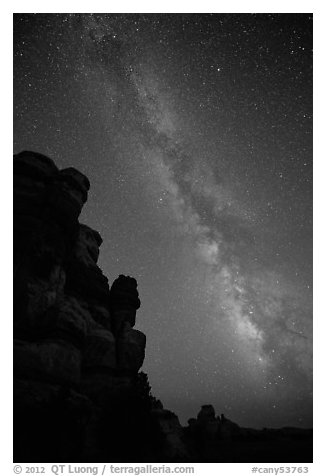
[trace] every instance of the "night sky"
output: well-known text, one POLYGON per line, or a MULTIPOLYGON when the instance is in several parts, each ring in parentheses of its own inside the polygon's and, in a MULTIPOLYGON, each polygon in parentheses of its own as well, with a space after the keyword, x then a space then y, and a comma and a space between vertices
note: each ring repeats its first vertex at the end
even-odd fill
POLYGON ((222 413, 242 426, 312 426, 312 14, 15 14, 14 19, 14 153, 25 149, 41 152, 53 158, 59 167, 73 166, 87 175, 91 183, 89 197, 80 220, 99 231, 103 238, 99 264, 111 283, 120 274, 133 275, 137 280, 142 305, 137 314, 136 326, 148 336, 144 369, 148 374, 154 395, 162 400, 165 407, 177 413, 182 423, 196 415, 203 404, 213 404, 217 413, 222 413))

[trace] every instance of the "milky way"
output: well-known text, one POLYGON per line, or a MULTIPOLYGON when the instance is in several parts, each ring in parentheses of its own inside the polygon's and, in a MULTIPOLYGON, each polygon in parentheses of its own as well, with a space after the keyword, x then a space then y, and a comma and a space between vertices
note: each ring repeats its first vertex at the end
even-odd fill
POLYGON ((138 313, 136 326, 146 333, 148 341, 144 369, 148 374, 153 393, 184 422, 197 413, 202 404, 210 403, 237 423, 248 426, 310 426, 312 422, 312 52, 312 16, 308 14, 119 14, 16 14, 14 24, 14 151, 29 149, 50 155, 60 167, 74 166, 90 177, 91 189, 81 220, 98 230, 103 238, 99 263, 111 283, 120 274, 130 274, 137 278, 142 305, 138 313))

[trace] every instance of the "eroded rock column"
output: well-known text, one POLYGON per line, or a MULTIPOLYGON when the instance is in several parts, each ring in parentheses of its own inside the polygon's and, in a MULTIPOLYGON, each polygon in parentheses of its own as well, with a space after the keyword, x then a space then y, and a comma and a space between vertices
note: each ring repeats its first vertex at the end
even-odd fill
POLYGON ((117 347, 117 361, 118 371, 123 374, 130 375, 137 373, 143 363, 145 355, 146 337, 141 331, 133 329, 136 321, 136 313, 140 306, 140 302, 137 287, 137 280, 128 276, 120 275, 112 285, 110 293, 110 307, 113 330, 116 337, 117 347))

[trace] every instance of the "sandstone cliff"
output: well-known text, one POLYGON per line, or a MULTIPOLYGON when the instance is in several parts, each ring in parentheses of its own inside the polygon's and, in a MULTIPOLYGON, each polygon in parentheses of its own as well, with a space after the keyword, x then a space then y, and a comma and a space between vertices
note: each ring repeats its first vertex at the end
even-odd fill
POLYGON ((16 461, 115 461, 150 460, 153 453, 164 447, 157 417, 151 417, 151 407, 148 394, 142 388, 138 372, 144 362, 146 338, 141 331, 135 330, 136 312, 140 305, 136 279, 120 275, 109 289, 108 281, 97 264, 102 238, 98 232, 79 222, 78 218, 85 203, 90 185, 87 177, 73 168, 59 170, 51 159, 41 154, 26 151, 14 156, 14 456, 16 461))

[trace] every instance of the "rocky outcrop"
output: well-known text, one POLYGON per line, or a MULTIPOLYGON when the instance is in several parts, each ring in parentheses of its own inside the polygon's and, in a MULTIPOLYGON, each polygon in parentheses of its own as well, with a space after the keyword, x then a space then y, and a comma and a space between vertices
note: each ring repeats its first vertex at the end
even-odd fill
POLYGON ((115 281, 111 287, 110 304, 112 319, 116 334, 119 334, 123 328, 123 323, 128 322, 131 328, 134 327, 135 323, 136 311, 140 306, 140 302, 137 287, 137 283, 135 279, 127 276, 120 275, 115 281))
MULTIPOLYGON (((60 171, 49 157, 33 152, 23 152, 14 156, 14 364, 15 424, 15 460, 39 461, 47 455, 49 460, 70 461, 76 453, 84 461, 98 454, 101 421, 105 415, 123 411, 118 401, 126 402, 134 390, 134 380, 144 361, 146 336, 134 328, 137 310, 140 306, 136 279, 120 275, 110 290, 108 281, 97 264, 102 238, 98 232, 79 222, 79 216, 86 201, 90 185, 87 177, 72 167, 60 171), (58 440, 63 441, 66 430, 76 441, 64 448, 58 446, 58 440), (42 452, 43 445, 38 433, 53 443, 42 452), (30 428, 29 439, 26 435, 25 425, 30 428), (56 437, 50 428, 52 423, 56 437)), ((105 459, 115 459, 106 448, 105 459)))
POLYGON ((221 439, 227 439, 231 437, 237 437, 240 433, 240 427, 235 423, 228 419, 222 413, 221 416, 216 416, 214 407, 211 405, 203 405, 196 418, 189 419, 188 424, 188 431, 194 438, 203 442, 206 441, 211 441, 221 439))
POLYGON ((162 444, 161 453, 165 461, 190 461, 191 457, 189 450, 186 445, 184 439, 184 431, 177 416, 171 411, 162 408, 152 409, 152 415, 160 431, 164 437, 164 443, 162 444))
POLYGON ((132 329, 128 321, 124 323, 122 332, 119 334, 119 338, 117 341, 117 359, 119 370, 125 373, 130 373, 136 372, 141 366, 144 360, 145 354, 144 352, 146 343, 146 339, 145 335, 141 332, 137 330, 132 329))
POLYGON ((72 167, 60 170, 50 158, 34 152, 23 152, 14 156, 14 319, 14 462, 21 462, 200 462, 224 462, 311 461, 312 449, 312 431, 287 428, 277 430, 256 430, 240 427, 222 415, 216 417, 213 405, 203 405, 196 418, 190 418, 188 427, 182 428, 176 414, 164 409, 159 400, 152 396, 146 374, 140 372, 145 356, 146 336, 134 327, 140 303, 136 280, 132 277, 120 275, 111 286, 97 263, 102 239, 98 232, 78 221, 90 187, 87 177, 72 167))
POLYGON ((249 428, 243 428, 221 414, 216 416, 213 405, 203 405, 196 418, 188 419, 188 425, 184 430, 184 441, 187 449, 191 454, 191 461, 202 462, 227 463, 234 462, 289 462, 293 460, 304 462, 312 461, 312 430, 294 429, 265 429, 261 430, 249 428))

